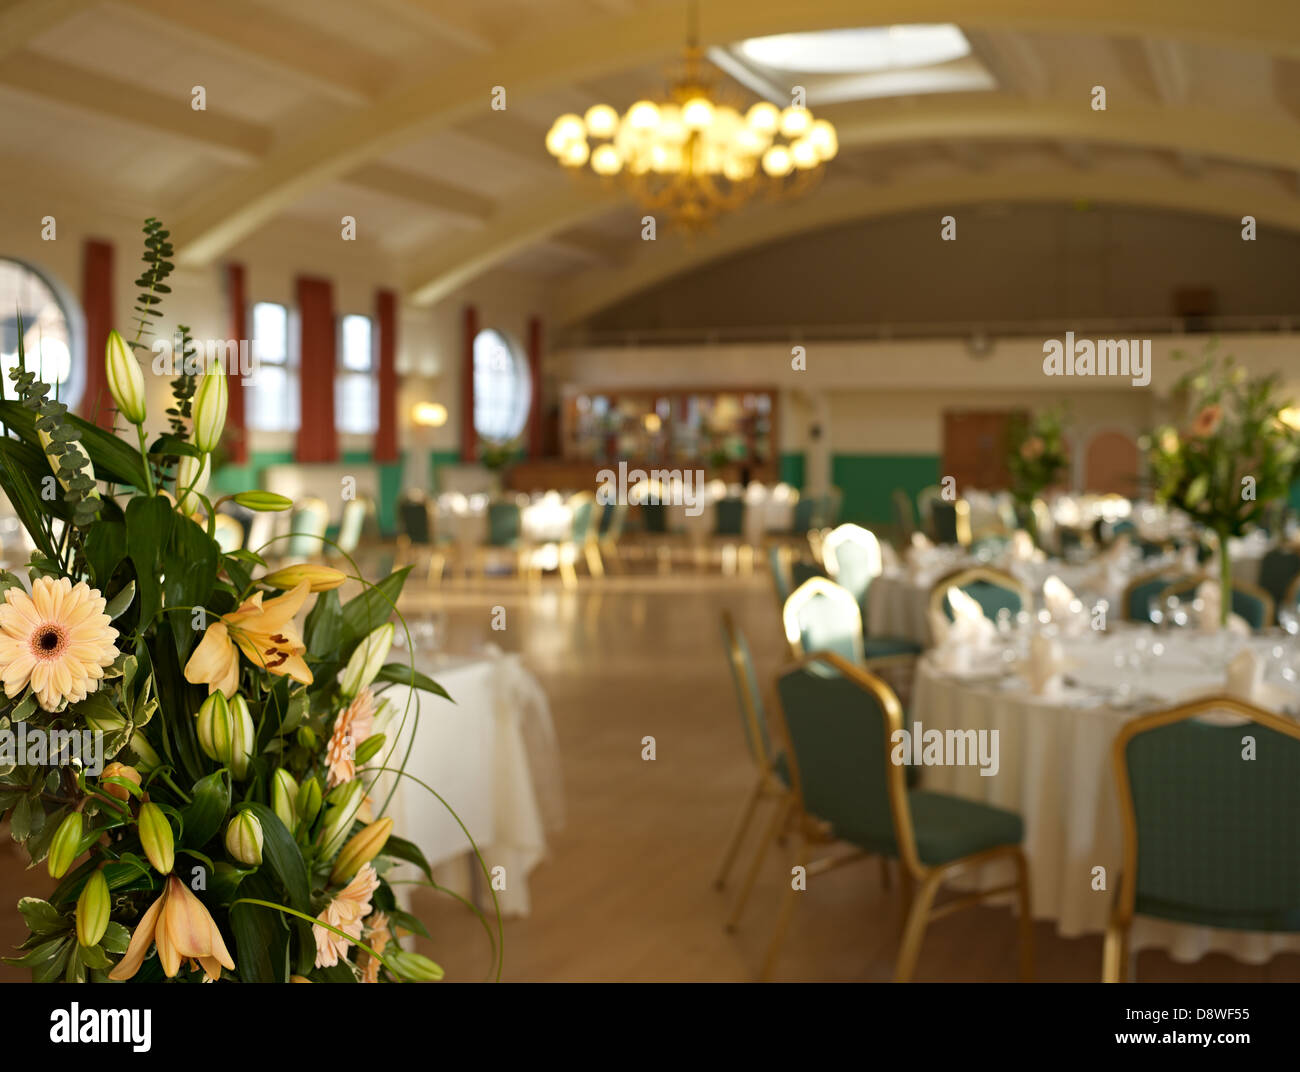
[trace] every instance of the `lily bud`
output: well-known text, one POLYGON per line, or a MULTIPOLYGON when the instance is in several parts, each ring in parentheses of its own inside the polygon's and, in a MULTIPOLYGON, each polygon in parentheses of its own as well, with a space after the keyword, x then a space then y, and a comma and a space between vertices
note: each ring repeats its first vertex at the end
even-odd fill
POLYGON ((147 773, 162 765, 162 760, 141 731, 137 730, 132 736, 129 746, 129 751, 133 753, 137 760, 136 767, 142 773, 147 773))
POLYGON ((359 767, 365 764, 382 750, 386 742, 386 737, 382 734, 372 734, 363 741, 356 749, 354 763, 359 767))
POLYGON ((224 763, 229 762, 231 740, 233 735, 233 722, 229 705, 223 693, 218 691, 211 694, 202 704, 197 714, 197 734, 201 749, 211 759, 224 763))
POLYGON ((111 330, 107 339, 105 365, 108 388, 119 411, 128 422, 137 425, 143 424, 146 414, 146 392, 144 378, 139 364, 123 338, 116 330, 111 330))
POLYGON ((232 728, 228 761, 235 779, 243 779, 246 775, 254 752, 256 732, 247 703, 242 696, 237 694, 229 703, 232 728))
POLYGON ((323 858, 328 859, 334 856, 342 846, 365 797, 364 787, 358 778, 335 790, 330 796, 337 802, 326 810, 321 831, 317 839, 323 858))
POLYGON ((444 975, 443 969, 437 964, 421 954, 396 949, 385 957, 391 968, 401 979, 410 982, 431 982, 440 981, 444 975))
POLYGON ((47 855, 47 868, 51 877, 57 879, 64 876, 79 853, 81 840, 83 835, 83 819, 80 812, 72 812, 63 820, 50 843, 47 855))
POLYGON ((315 750, 319 744, 315 732, 308 726, 305 725, 298 728, 295 736, 298 744, 305 749, 309 751, 315 750))
POLYGON ((90 875, 77 900, 75 918, 77 938, 82 947, 92 947, 98 944, 105 934, 109 920, 111 904, 109 888, 102 870, 96 870, 90 875))
POLYGON ((97 711, 84 714, 84 721, 89 729, 102 734, 107 737, 111 736, 121 731, 126 726, 126 720, 122 716, 97 711))
POLYGON ((301 789, 289 771, 281 768, 275 771, 272 780, 272 810, 291 833, 295 830, 297 819, 295 803, 301 789))
POLYGON ((174 865, 174 840, 172 830, 165 814, 159 806, 147 801, 140 808, 138 823, 140 840, 146 856, 155 869, 161 874, 166 875, 172 872, 174 865))
POLYGON ((330 884, 342 884, 351 879, 361 867, 373 860, 383 849, 392 831, 394 819, 386 817, 366 827, 348 841, 339 855, 330 874, 330 884))
POLYGON ((219 361, 215 361, 205 372, 197 389, 193 405, 193 442, 201 451, 210 452, 216 448, 220 441, 226 420, 228 401, 228 389, 226 374, 219 361))
POLYGON ((389 653, 395 628, 391 622, 380 626, 365 637, 354 650, 345 670, 342 685, 342 694, 348 698, 354 697, 373 682, 389 653))
POLYGON ((278 512, 290 509, 295 505, 291 499, 271 492, 261 491, 246 491, 235 495, 234 500, 237 504, 247 509, 257 512, 278 512))
POLYGON ((314 777, 303 783, 297 796, 296 809, 299 819, 305 824, 310 825, 319 813, 322 805, 322 792, 319 780, 314 777))
MULTIPOLYGON (((101 779, 114 778, 122 779, 130 782, 137 786, 141 784, 142 779, 139 771, 135 768, 119 762, 111 762, 102 770, 101 779)), ((131 799, 131 792, 123 786, 105 782, 101 787, 106 794, 125 803, 131 799)))
POLYGON ((257 866, 262 863, 263 833, 261 823, 251 811, 245 810, 236 814, 227 825, 225 836, 225 846, 231 857, 241 863, 250 866, 257 866))
POLYGON ((263 583, 270 587, 282 590, 291 590, 304 581, 310 583, 310 592, 317 593, 340 587, 348 578, 342 571, 328 567, 308 564, 297 564, 280 569, 262 578, 263 583))
POLYGON ((305 983, 309 984, 313 981, 308 978, 300 975, 290 975, 290 984, 300 984, 305 983))
POLYGON ((198 512, 203 506, 200 496, 206 491, 210 475, 211 455, 206 455, 201 459, 188 455, 182 455, 177 468, 176 481, 177 504, 181 512, 187 515, 192 515, 198 512))

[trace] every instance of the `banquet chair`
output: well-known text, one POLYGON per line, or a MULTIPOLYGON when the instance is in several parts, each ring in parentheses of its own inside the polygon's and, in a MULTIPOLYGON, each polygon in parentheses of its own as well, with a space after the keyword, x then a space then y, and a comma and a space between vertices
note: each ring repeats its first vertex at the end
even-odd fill
MULTIPOLYGON (((882 680, 830 651, 807 655, 778 675, 779 727, 787 750, 793 797, 799 818, 795 862, 810 877, 871 854, 900 860, 908 909, 893 978, 900 983, 912 979, 927 923, 986 899, 1012 892, 1019 894, 1019 978, 1027 982, 1033 975, 1033 933, 1027 860, 1022 852, 1023 822, 1018 814, 962 798, 908 787, 906 767, 891 760, 895 738, 903 729, 903 712, 895 694, 882 680), (955 897, 936 907, 934 898, 943 884, 969 870, 1000 861, 1012 864, 1016 875, 1012 882, 955 897), (809 842, 828 835, 853 847, 854 853, 810 861, 809 842)), ((763 980, 770 979, 799 892, 789 885, 762 972, 763 980)))
POLYGON ((1295 610, 1295 602, 1288 603, 1288 594, 1290 590, 1300 578, 1300 552, 1292 548, 1279 548, 1271 549, 1264 555, 1260 563, 1258 583, 1273 598, 1276 611, 1286 608, 1295 610))
POLYGON ((620 501, 606 506, 601 515, 597 541, 600 554, 615 572, 621 571, 622 566, 620 546, 627 518, 629 507, 626 501, 620 501))
POLYGON ((969 504, 962 498, 951 502, 941 499, 930 501, 933 537, 935 543, 969 547, 972 541, 969 504))
MULTIPOLYGON (((1235 579, 1232 583, 1231 602, 1231 613, 1242 618, 1257 632, 1268 628, 1274 621, 1274 601, 1267 591, 1258 586, 1235 579)), ((1160 604, 1171 598, 1185 599, 1194 595, 1201 584, 1217 579, 1208 574, 1183 577, 1169 585, 1159 594, 1160 604)))
POLYGON ((1131 622, 1152 622, 1152 602, 1158 600, 1166 588, 1180 580, 1184 575, 1184 571, 1176 567, 1169 567, 1140 574, 1132 578, 1126 586, 1121 597, 1121 608, 1123 620, 1131 622))
POLYGON ((661 496, 656 502, 642 501, 638 503, 638 511, 641 524, 640 541, 655 557, 658 569, 665 573, 670 572, 676 538, 669 525, 669 510, 661 496))
POLYGON ((593 577, 603 577, 604 571, 597 544, 600 520, 599 508, 591 491, 583 491, 572 496, 568 501, 572 519, 568 537, 559 547, 559 568, 565 587, 574 588, 577 582, 575 565, 578 555, 582 554, 593 577))
POLYGON ((239 549, 243 547, 245 532, 244 528, 236 518, 217 511, 214 521, 214 539, 223 553, 228 553, 239 549))
POLYGON ((322 499, 309 497, 300 501, 292 516, 286 550, 287 557, 296 561, 324 557, 326 546, 323 539, 328 525, 328 508, 322 499))
POLYGON ((531 553, 524 540, 521 508, 516 500, 491 500, 486 507, 487 530, 486 541, 475 549, 475 566, 478 573, 485 578, 489 559, 497 552, 504 552, 511 558, 517 575, 522 579, 530 575, 531 553))
POLYGON ((857 600, 848 590, 825 577, 813 577, 798 586, 785 602, 782 614, 784 630, 793 657, 800 658, 807 652, 831 651, 851 662, 860 663, 865 657, 865 651, 861 613, 857 600))
POLYGON ((956 587, 968 594, 979 604, 985 616, 996 621, 999 610, 1006 609, 1014 616, 1022 610, 1032 610, 1030 594, 1025 585, 1012 575, 1004 571, 978 566, 959 570, 939 580, 932 588, 929 601, 929 611, 942 613, 948 620, 952 620, 953 613, 947 597, 949 589, 956 587))
POLYGON ((914 508, 911 499, 903 489, 895 488, 891 495, 891 503, 895 521, 896 531, 895 546, 900 548, 909 546, 912 534, 917 530, 914 508))
POLYGON ((715 503, 713 543, 721 548, 723 567, 723 572, 735 572, 742 567, 745 574, 753 574, 754 547, 745 538, 745 519, 747 503, 744 498, 728 496, 715 503), (728 560, 735 562, 735 566, 728 570, 728 560))
POLYGON ((1206 698, 1131 720, 1122 727, 1113 744, 1113 761, 1123 824, 1123 860, 1103 948, 1103 982, 1118 982, 1133 978, 1129 933, 1135 915, 1194 925, 1258 932, 1300 933, 1300 855, 1297 817, 1300 813, 1300 723, 1226 696, 1206 698), (1243 734, 1255 739, 1253 760, 1242 761, 1243 734), (1229 724, 1200 719, 1211 712, 1239 716, 1229 724))
POLYGON ((425 551, 429 553, 428 581, 432 584, 436 580, 441 581, 446 563, 446 556, 442 546, 436 538, 432 505, 423 491, 416 490, 403 493, 397 502, 398 546, 395 568, 399 568, 409 561, 412 565, 419 554, 425 551))
POLYGON ((760 802, 771 799, 779 805, 769 824, 769 835, 760 843, 729 918, 728 929, 733 929, 738 921, 768 849, 778 833, 788 810, 789 772, 784 755, 773 749, 766 712, 749 648, 744 635, 735 625, 729 612, 722 612, 722 633, 738 702, 746 744, 758 773, 724 853, 714 884, 716 889, 722 890, 742 842, 750 827, 760 802))
POLYGON ((783 608, 794 588, 791 571, 793 554, 788 546, 772 543, 768 548, 769 565, 779 605, 783 608))
POLYGON ((823 539, 823 562, 830 577, 854 596, 858 603, 864 628, 864 647, 866 660, 876 662, 883 659, 911 660, 922 652, 922 646, 904 638, 873 636, 866 633, 865 624, 868 620, 867 605, 871 583, 882 571, 883 565, 879 542, 873 532, 847 522, 833 530, 823 539))

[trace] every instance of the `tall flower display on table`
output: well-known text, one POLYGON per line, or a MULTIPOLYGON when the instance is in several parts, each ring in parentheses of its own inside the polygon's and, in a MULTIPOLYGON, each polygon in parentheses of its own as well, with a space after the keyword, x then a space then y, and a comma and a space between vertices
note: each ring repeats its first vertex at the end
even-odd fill
POLYGON ((1286 497, 1295 478, 1300 447, 1294 410, 1278 394, 1278 375, 1252 376, 1230 356, 1216 355, 1211 346, 1200 362, 1181 377, 1175 387, 1175 397, 1185 400, 1183 420, 1158 428, 1144 439, 1156 500, 1179 509, 1216 535, 1221 592, 1220 625, 1226 626, 1231 607, 1231 571, 1228 539, 1243 535, 1262 520, 1269 505, 1286 497))
POLYGON ((1037 542, 1037 523, 1032 507, 1033 503, 1046 489, 1059 481, 1067 471, 1069 463, 1064 434, 1066 416, 1063 408, 1052 408, 1041 412, 1032 417, 1022 417, 1012 422, 1008 442, 1007 468, 1019 518, 1037 542))
MULTIPOLYGON (((382 695, 394 683, 446 695, 413 667, 387 662, 405 570, 374 585, 335 569, 303 563, 272 571, 260 548, 222 552, 214 537, 217 506, 206 494, 211 454, 221 438, 229 394, 223 369, 199 364, 185 328, 168 431, 150 443, 144 430, 147 391, 138 359, 167 288, 171 249, 161 223, 149 220, 135 339, 111 333, 104 359, 108 388, 133 442, 70 414, 26 363, 22 351, 0 405, 0 486, 36 548, 24 568, 0 572, 0 731, 30 746, 0 757, 0 810, 34 865, 43 864, 57 884, 49 899, 25 898, 18 905, 31 933, 7 963, 25 966, 36 981, 427 981, 443 975, 437 964, 402 945, 424 926, 399 906, 388 874, 400 861, 415 865, 432 882, 420 849, 399 837, 377 784, 381 772, 404 778, 401 757, 390 758, 410 711, 398 709, 382 695), (343 602, 338 591, 351 579, 360 592, 343 602)), ((289 510, 290 500, 255 490, 232 497, 249 511, 289 510)))

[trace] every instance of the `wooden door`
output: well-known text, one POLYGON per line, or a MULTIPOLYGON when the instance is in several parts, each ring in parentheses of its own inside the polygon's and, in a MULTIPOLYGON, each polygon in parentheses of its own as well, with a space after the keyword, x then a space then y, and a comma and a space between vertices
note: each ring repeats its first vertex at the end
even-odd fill
POLYGON ((1014 419, 1026 416, 1022 411, 944 411, 943 418, 942 476, 955 477, 958 495, 968 489, 999 490, 1009 487, 1009 475, 1006 464, 1010 432, 1014 419))

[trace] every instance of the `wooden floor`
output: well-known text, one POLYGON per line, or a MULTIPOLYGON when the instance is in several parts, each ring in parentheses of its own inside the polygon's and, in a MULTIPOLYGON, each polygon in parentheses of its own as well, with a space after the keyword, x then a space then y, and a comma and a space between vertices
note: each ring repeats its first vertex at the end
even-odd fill
MULTIPOLYGON (((779 851, 770 856, 738 933, 727 935, 722 927, 730 897, 711 888, 712 873, 752 776, 718 632, 719 614, 729 608, 749 636, 765 687, 785 653, 769 577, 729 578, 684 570, 668 576, 629 575, 564 591, 552 577, 534 592, 508 581, 445 585, 437 591, 412 584, 402 607, 410 619, 435 611, 444 625, 442 647, 467 651, 488 641, 521 654, 548 692, 563 756, 568 825, 553 837, 551 856, 531 876, 532 915, 505 923, 504 979, 518 981, 746 981, 756 977, 790 866, 779 851), (657 760, 641 760, 643 736, 657 740, 657 760), (490 629, 495 606, 507 610, 507 630, 490 629)), ((799 902, 775 978, 784 981, 883 981, 890 978, 901 927, 899 892, 882 889, 879 867, 870 862, 814 878, 799 902)), ((932 925, 921 953, 916 978, 925 981, 1012 981, 1015 977, 1015 921, 1009 909, 975 908, 932 925)), ((489 944, 477 920, 455 902, 421 890, 415 904, 434 938, 419 947, 441 963, 452 980, 481 980, 489 966, 489 944)), ((1266 966, 1247 966, 1217 954, 1193 965, 1178 964, 1152 951, 1138 959, 1142 980, 1300 981, 1300 956, 1279 957, 1266 966)), ((1038 979, 1046 981, 1092 981, 1100 976, 1100 938, 1062 940, 1046 922, 1036 925, 1038 979)), ((49 887, 43 870, 26 873, 8 839, 0 848, 0 942, 7 948, 23 933, 14 905, 20 893, 49 887)), ((0 979, 23 978, 21 972, 0 966, 0 979)))

